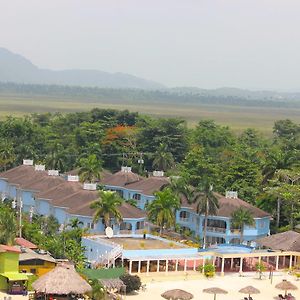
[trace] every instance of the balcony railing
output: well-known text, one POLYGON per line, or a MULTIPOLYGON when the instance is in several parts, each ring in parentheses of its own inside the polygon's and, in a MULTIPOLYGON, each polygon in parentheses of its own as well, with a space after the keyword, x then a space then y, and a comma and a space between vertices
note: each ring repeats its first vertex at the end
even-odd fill
POLYGON ((180 223, 181 222, 186 222, 184 223, 189 222, 189 218, 179 218, 180 223))
POLYGON ((208 226, 207 229, 207 231, 212 232, 222 233, 226 233, 226 228, 214 227, 212 227, 208 226))

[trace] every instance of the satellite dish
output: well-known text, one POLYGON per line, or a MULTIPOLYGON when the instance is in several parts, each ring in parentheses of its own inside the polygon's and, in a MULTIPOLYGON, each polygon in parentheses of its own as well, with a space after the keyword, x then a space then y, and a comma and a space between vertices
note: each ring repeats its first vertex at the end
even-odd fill
POLYGON ((113 236, 113 229, 111 227, 107 227, 105 230, 105 235, 106 233, 107 238, 112 238, 113 236))

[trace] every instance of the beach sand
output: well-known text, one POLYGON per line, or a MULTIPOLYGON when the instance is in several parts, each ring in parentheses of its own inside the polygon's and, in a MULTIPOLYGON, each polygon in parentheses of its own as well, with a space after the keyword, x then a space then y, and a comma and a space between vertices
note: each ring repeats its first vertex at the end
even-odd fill
POLYGON ((139 299, 148 300, 164 299, 160 295, 164 292, 171 289, 183 289, 193 294, 195 300, 212 300, 214 299, 213 295, 203 293, 202 290, 206 288, 215 287, 219 287, 228 291, 228 295, 217 295, 217 300, 235 300, 233 299, 242 300, 246 296, 238 292, 241 288, 251 285, 259 289, 261 293, 256 295, 252 295, 253 300, 271 300, 278 299, 278 294, 284 294, 284 291, 281 291, 275 288, 275 285, 285 279, 289 280, 298 287, 298 291, 291 291, 292 295, 300 300, 300 281, 296 281, 296 278, 283 273, 274 274, 272 285, 266 272, 264 279, 258 279, 258 275, 254 273, 249 273, 240 278, 238 274, 225 275, 224 277, 217 276, 212 279, 207 279, 199 275, 178 276, 162 277, 142 277, 142 281, 146 284, 146 291, 141 291, 135 295, 127 295, 124 299, 131 300, 139 299))

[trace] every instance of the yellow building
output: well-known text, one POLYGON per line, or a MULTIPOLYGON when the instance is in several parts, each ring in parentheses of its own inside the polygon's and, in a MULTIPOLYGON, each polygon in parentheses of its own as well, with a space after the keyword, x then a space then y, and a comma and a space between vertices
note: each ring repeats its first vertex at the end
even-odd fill
POLYGON ((35 251, 31 249, 21 247, 21 252, 19 259, 19 268, 20 272, 25 273, 30 273, 35 275, 39 277, 45 274, 55 268, 56 264, 56 260, 46 252, 42 251, 35 250, 35 251))
POLYGON ((0 289, 11 294, 24 294, 27 289, 28 275, 19 272, 19 260, 20 250, 12 246, 0 245, 0 289))

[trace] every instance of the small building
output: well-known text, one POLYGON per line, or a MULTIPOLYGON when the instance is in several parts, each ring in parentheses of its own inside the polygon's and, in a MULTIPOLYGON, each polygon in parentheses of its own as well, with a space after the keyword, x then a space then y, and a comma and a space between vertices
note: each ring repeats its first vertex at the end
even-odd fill
POLYGON ((25 273, 29 273, 35 275, 39 277, 45 274, 54 269, 56 265, 56 261, 53 257, 43 250, 37 250, 39 249, 34 250, 27 248, 22 247, 20 248, 21 252, 19 258, 19 268, 20 272, 25 273))
POLYGON ((268 248, 273 250, 288 251, 295 251, 300 252, 300 233, 293 231, 288 231, 280 233, 279 233, 268 236, 257 240, 256 242, 257 246, 264 248, 268 248))
POLYGON ((23 294, 27 292, 28 275, 19 272, 19 260, 20 250, 12 246, 0 245, 0 289, 10 294, 23 294))

